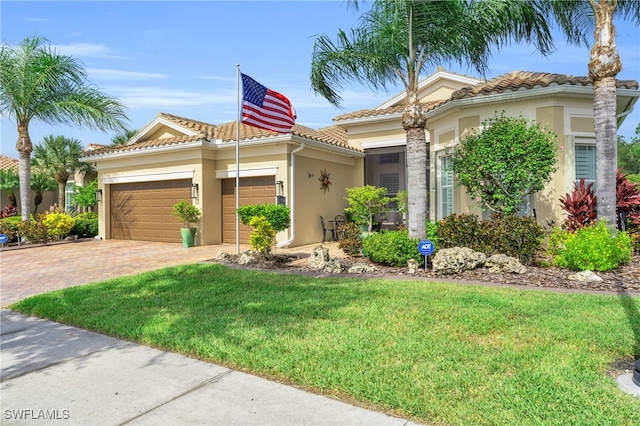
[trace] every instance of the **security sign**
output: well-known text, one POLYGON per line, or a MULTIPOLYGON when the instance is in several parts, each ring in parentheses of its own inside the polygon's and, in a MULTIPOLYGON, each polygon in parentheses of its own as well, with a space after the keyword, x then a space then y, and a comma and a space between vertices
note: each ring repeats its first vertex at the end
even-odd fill
POLYGON ((433 243, 429 240, 421 240, 418 245, 418 251, 423 255, 427 256, 433 253, 434 249, 434 247, 433 243))
POLYGON ((4 244, 8 242, 8 238, 7 235, 4 234, 0 234, 0 243, 3 244, 4 244))

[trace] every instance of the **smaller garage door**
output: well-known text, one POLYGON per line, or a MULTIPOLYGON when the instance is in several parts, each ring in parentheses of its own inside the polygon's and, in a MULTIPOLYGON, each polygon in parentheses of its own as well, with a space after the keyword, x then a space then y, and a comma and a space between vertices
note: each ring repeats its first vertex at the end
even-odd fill
MULTIPOLYGON (((240 178, 240 189, 239 198, 240 206, 246 205, 265 204, 269 203, 274 204, 276 199, 275 182, 275 176, 265 176, 263 177, 254 177, 240 178)), ((235 178, 231 179, 226 179, 222 181, 223 234, 223 243, 235 244, 236 209, 235 208, 235 178)), ((240 224, 240 243, 245 244, 249 243, 249 236, 252 229, 246 225, 240 224)))
POLYGON ((180 229, 183 225, 172 214, 173 206, 181 200, 190 200, 191 179, 164 181, 117 184, 112 184, 110 190, 111 212, 111 238, 116 239, 181 243, 180 229))

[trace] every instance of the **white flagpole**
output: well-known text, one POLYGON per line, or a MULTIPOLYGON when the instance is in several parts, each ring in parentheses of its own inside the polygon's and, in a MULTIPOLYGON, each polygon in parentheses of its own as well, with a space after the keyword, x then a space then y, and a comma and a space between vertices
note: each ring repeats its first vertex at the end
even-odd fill
POLYGON ((240 236, 239 227, 239 213, 238 215, 240 183, 239 172, 239 163, 240 159, 239 152, 240 134, 241 112, 240 78, 241 79, 240 65, 237 63, 237 114, 236 137, 236 161, 235 192, 236 226, 235 234, 236 244, 236 253, 238 256, 240 251, 239 234, 240 236))

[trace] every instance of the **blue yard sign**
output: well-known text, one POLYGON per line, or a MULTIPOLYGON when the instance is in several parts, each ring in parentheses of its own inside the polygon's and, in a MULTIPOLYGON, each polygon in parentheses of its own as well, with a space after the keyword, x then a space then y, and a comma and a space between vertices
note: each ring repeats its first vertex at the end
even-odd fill
POLYGON ((6 234, 0 234, 0 244, 4 244, 8 242, 8 238, 6 234))
POLYGON ((431 255, 434 251, 434 247, 433 243, 429 240, 421 240, 418 245, 418 250, 422 255, 427 256, 431 255))

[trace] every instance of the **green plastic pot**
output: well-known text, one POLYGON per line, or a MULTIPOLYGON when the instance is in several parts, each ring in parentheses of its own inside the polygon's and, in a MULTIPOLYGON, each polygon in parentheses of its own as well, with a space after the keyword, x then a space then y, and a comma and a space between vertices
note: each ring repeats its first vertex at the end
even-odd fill
POLYGON ((183 245, 183 247, 187 248, 194 247, 195 233, 196 235, 197 228, 191 227, 193 228, 181 228, 181 233, 183 245))

